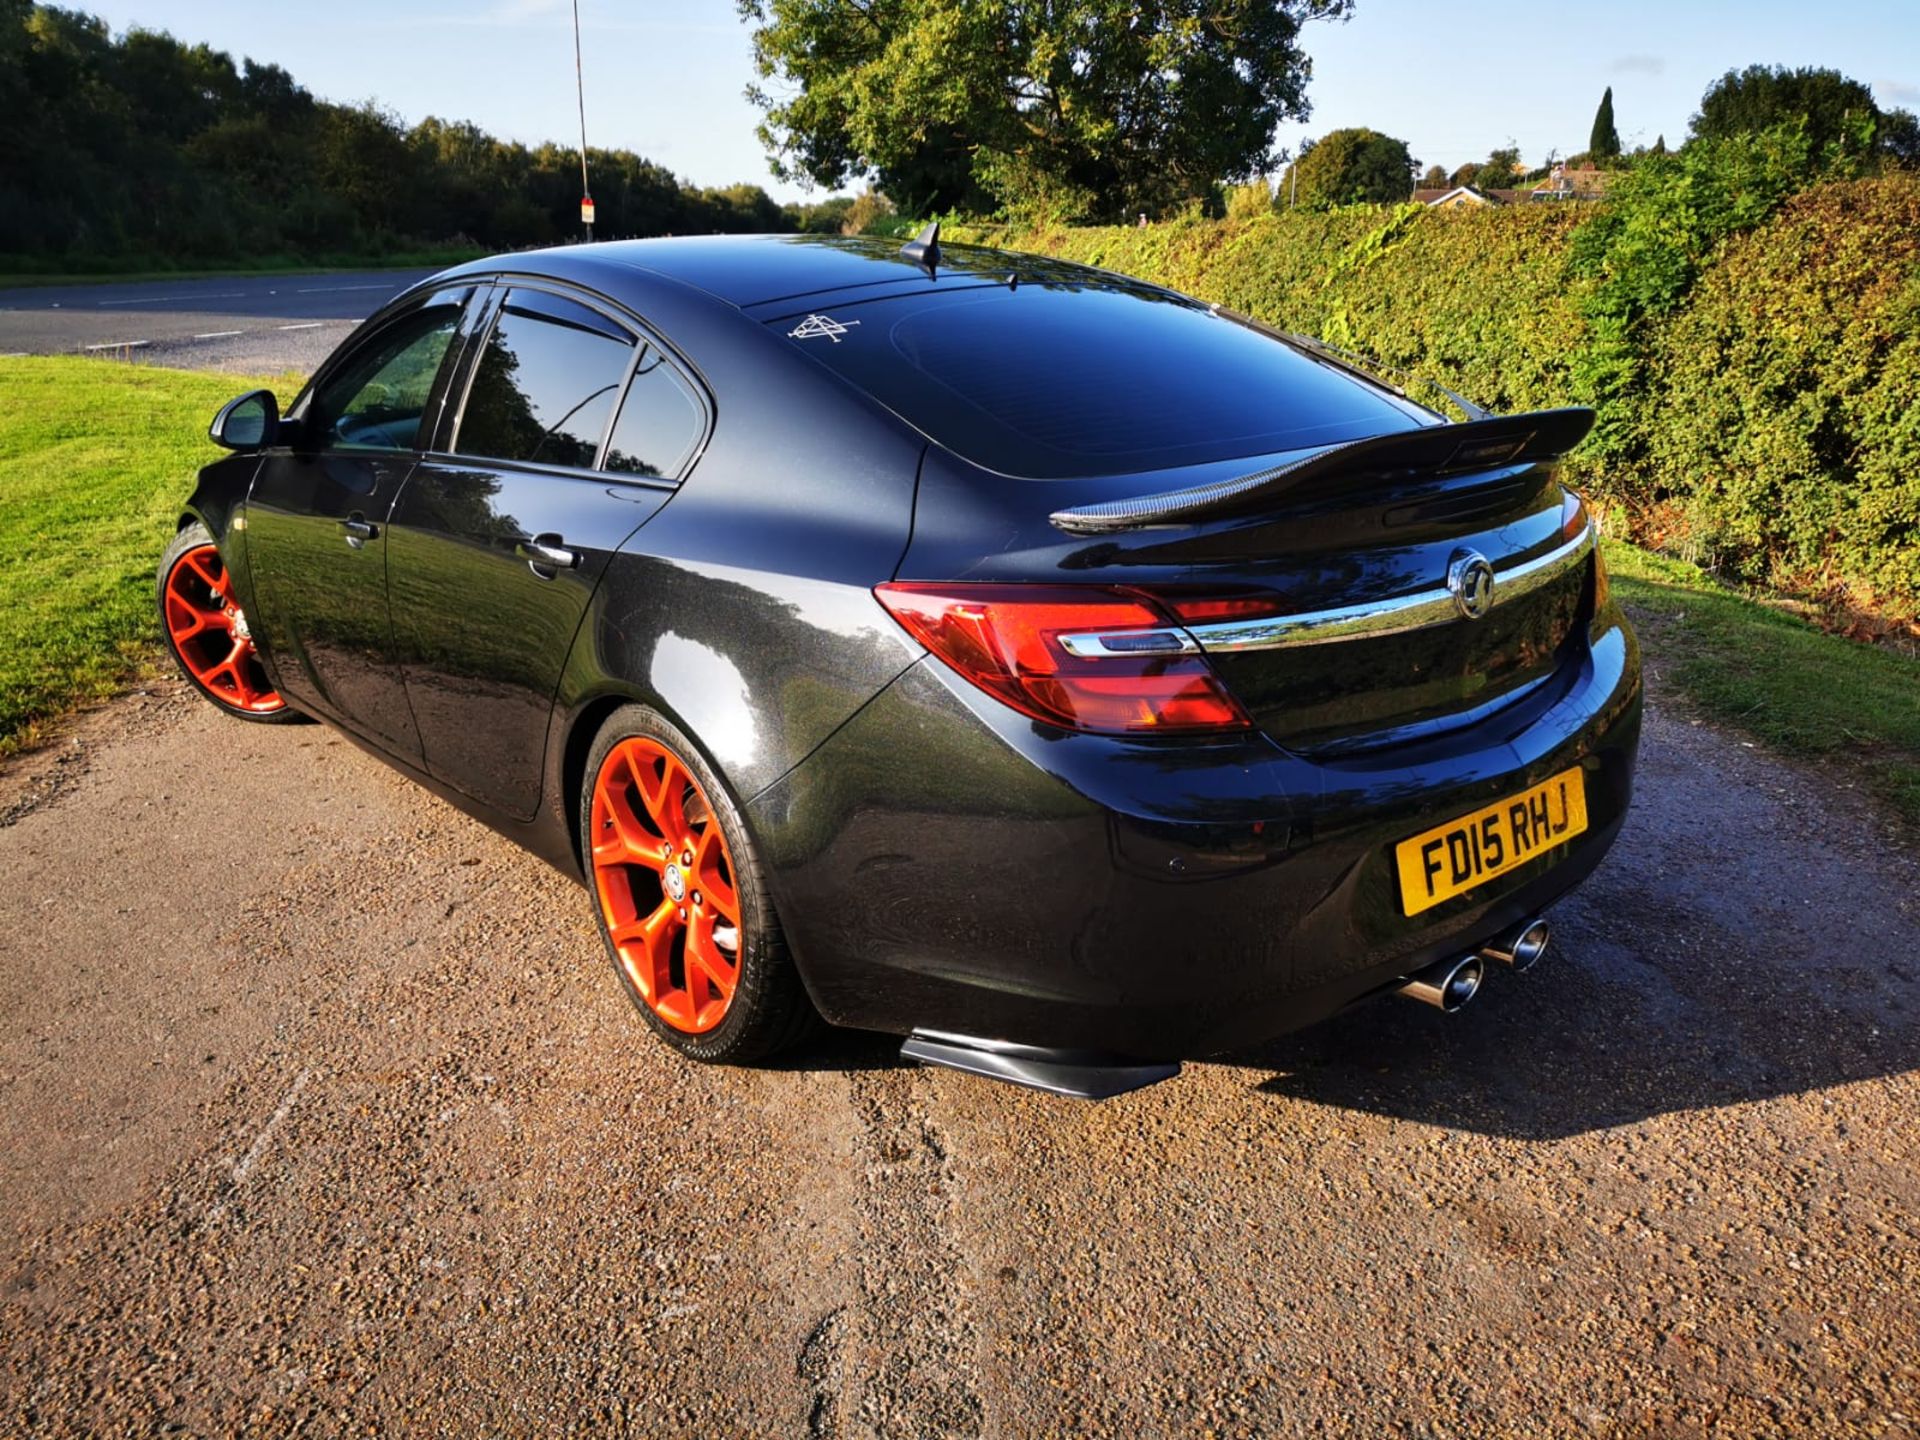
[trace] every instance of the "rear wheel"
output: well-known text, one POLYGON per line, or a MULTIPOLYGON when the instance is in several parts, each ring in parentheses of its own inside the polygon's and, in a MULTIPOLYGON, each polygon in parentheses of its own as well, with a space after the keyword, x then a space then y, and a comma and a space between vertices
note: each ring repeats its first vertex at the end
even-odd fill
POLYGON ((269 682, 257 654, 245 614, 235 600, 227 569, 208 529, 197 521, 181 529, 163 555, 157 576, 158 606, 167 648, 188 679, 202 695, 226 713, 251 721, 276 723, 298 718, 269 682))
POLYGON ((629 706, 609 718, 590 751, 580 817, 583 851, 601 933, 624 988, 658 1035, 689 1058, 712 1062, 746 1062, 770 1054, 804 1035, 814 1018, 763 883, 759 860, 732 801, 697 751, 676 728, 646 707, 629 706))

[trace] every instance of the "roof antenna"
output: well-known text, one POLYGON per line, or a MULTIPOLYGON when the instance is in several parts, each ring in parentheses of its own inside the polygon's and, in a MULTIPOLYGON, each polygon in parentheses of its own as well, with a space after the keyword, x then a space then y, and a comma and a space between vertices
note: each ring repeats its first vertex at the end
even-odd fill
POLYGON ((941 253, 939 245, 940 222, 936 219, 929 223, 914 239, 901 247, 899 253, 917 265, 924 267, 931 278, 936 278, 936 268, 941 262, 941 253))

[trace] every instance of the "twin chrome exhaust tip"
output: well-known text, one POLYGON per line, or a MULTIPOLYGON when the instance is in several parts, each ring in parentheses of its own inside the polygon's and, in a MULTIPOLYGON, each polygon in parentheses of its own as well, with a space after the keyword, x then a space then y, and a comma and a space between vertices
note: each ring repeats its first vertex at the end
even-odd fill
POLYGON ((1507 965, 1517 973, 1527 971, 1545 955, 1550 941, 1550 927, 1543 918, 1535 918, 1481 947, 1478 953, 1483 958, 1507 965))
POLYGON ((1544 956, 1550 941, 1550 927, 1544 919, 1536 916, 1467 954, 1438 961, 1403 979, 1397 992, 1451 1014, 1458 1011, 1478 996, 1489 962, 1498 962, 1520 973, 1530 968, 1544 956))

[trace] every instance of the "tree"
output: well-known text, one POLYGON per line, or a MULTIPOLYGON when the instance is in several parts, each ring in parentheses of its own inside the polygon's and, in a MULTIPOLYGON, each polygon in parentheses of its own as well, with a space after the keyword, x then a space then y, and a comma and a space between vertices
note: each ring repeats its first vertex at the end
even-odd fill
POLYGON ((841 233, 848 214, 855 201, 852 196, 836 196, 811 204, 788 204, 784 209, 786 228, 804 233, 837 235, 841 233))
POLYGON ((1334 130, 1307 149, 1281 179, 1281 193, 1302 208, 1323 209, 1355 203, 1395 203, 1409 199, 1415 166, 1406 143, 1364 127, 1334 130))
POLYGON ((1479 179, 1483 187, 1511 188, 1520 170, 1520 152, 1517 145, 1509 144, 1508 146, 1495 148, 1480 171, 1479 179))
POLYGON ((1610 85, 1605 90, 1596 112, 1591 131, 1589 149, 1595 163, 1600 164, 1618 157, 1622 148, 1615 122, 1612 91, 1610 85))
POLYGON ((843 217, 841 233, 855 235, 867 233, 870 227, 896 213, 891 200, 883 193, 869 186, 862 194, 853 199, 843 217))
POLYGON ((1226 218, 1239 221, 1251 220, 1270 213, 1274 208, 1274 192, 1264 176, 1244 184, 1228 187, 1225 195, 1223 208, 1226 218))
MULTIPOLYGON (((116 37, 102 20, 28 0, 0 0, 0 245, 0 254, 59 255, 70 269, 100 258, 223 261, 280 253, 351 252, 362 254, 441 243, 496 248, 547 242, 576 234, 580 155, 572 146, 504 143, 471 124, 430 117, 410 129, 376 105, 351 107, 315 100, 286 70, 137 28, 116 37)), ((595 150, 589 156, 602 233, 617 236, 712 230, 786 229, 788 216, 755 184, 700 191, 630 150, 595 150)))
POLYGON ((1837 161, 1862 156, 1872 148, 1880 113, 1867 87, 1835 70, 1811 67, 1794 69, 1756 65, 1741 71, 1730 70, 1704 92, 1699 112, 1692 117, 1691 132, 1695 137, 1718 138, 1757 134, 1786 122, 1803 121, 1813 155, 1837 161))
POLYGON ((1451 187, 1475 186, 1479 184, 1484 167, 1482 162, 1467 162, 1455 169, 1448 178, 1448 182, 1451 187))
POLYGON ((1920 169, 1920 120, 1909 110, 1895 109, 1886 112, 1881 116, 1877 139, 1880 152, 1888 163, 1901 169, 1920 169))
POLYGON ((1428 167, 1420 181, 1420 187, 1431 189, 1448 188, 1449 183, 1448 172, 1442 167, 1436 164, 1428 167))
POLYGON ((1306 117, 1309 64, 1298 40, 1305 21, 1345 16, 1353 0, 1162 0, 1145 8, 1130 0, 1009 0, 990 6, 963 0, 881 0, 850 6, 818 0, 737 0, 740 15, 753 26, 755 67, 761 80, 747 94, 766 114, 759 131, 776 175, 833 187, 875 173, 882 188, 923 213, 977 203, 978 196, 1019 219, 1123 219, 1142 211, 1159 214, 1213 194, 1217 183, 1243 181, 1276 164, 1271 138, 1281 121, 1306 117))
POLYGON ((1654 145, 1649 153, 1655 155, 1665 155, 1669 152, 1663 132, 1657 136, 1654 145))

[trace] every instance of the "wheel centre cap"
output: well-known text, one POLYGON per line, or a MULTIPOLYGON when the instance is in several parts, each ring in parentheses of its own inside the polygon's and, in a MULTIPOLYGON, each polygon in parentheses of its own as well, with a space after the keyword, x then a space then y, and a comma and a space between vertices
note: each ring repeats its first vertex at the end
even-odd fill
POLYGON ((674 903, 678 904, 684 901, 687 892, 685 878, 679 866, 670 864, 663 870, 663 885, 668 895, 674 903))

